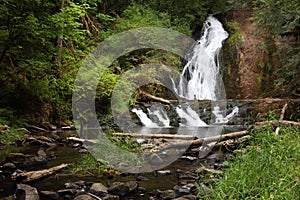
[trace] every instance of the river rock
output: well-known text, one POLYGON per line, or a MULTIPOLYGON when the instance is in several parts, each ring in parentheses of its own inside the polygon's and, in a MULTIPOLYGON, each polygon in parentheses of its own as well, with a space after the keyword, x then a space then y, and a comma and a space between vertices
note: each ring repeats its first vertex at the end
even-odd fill
POLYGON ((40 149, 40 151, 39 149, 37 153, 38 157, 45 159, 47 158, 47 156, 46 152, 42 149, 40 149))
POLYGON ((120 198, 120 197, 116 195, 112 195, 108 194, 102 198, 100 199, 105 200, 119 200, 120 198))
POLYGON ((177 170, 176 171, 179 179, 184 179, 186 180, 191 179, 193 180, 197 178, 197 174, 193 173, 195 172, 188 171, 184 171, 179 169, 177 170))
POLYGON ((14 164, 10 162, 7 163, 6 163, 2 166, 2 170, 9 171, 14 171, 16 168, 15 164, 14 164))
POLYGON ((184 196, 173 199, 174 200, 197 200, 197 196, 193 195, 184 195, 184 196))
POLYGON ((131 192, 137 189, 138 185, 136 181, 130 181, 125 183, 121 182, 114 182, 108 189, 108 193, 111 194, 121 196, 125 196, 129 194, 131 192))
POLYGON ((136 180, 139 181, 148 181, 149 179, 147 177, 141 176, 137 176, 136 180))
POLYGON ((58 191, 59 196, 71 196, 75 195, 77 191, 75 190, 77 189, 63 189, 58 191))
POLYGON ((179 185, 174 186, 174 190, 179 193, 182 194, 189 194, 193 191, 192 190, 196 188, 196 186, 192 183, 187 184, 182 186, 177 186, 179 185))
POLYGON ((65 187, 66 189, 70 189, 81 190, 86 188, 86 184, 85 181, 79 180, 81 181, 71 182, 65 183, 65 187))
POLYGON ((157 170, 157 174, 162 175, 167 175, 171 174, 171 170, 159 170, 158 172, 157 170))
POLYGON ((91 193, 95 195, 101 197, 99 196, 103 196, 108 193, 108 188, 101 183, 93 183, 93 184, 90 189, 90 193, 91 193))
POLYGON ((162 191, 158 190, 158 195, 161 199, 165 200, 163 199, 173 199, 177 197, 177 195, 175 191, 173 190, 166 190, 162 191))
POLYGON ((88 150, 84 148, 81 148, 78 152, 81 154, 87 154, 88 152, 88 150))
POLYGON ((51 191, 41 191, 40 194, 40 198, 43 200, 59 200, 60 198, 58 194, 58 193, 51 191))
POLYGON ((79 195, 74 198, 74 200, 91 200, 95 199, 90 196, 91 195, 81 194, 83 195, 79 195))
POLYGON ((16 199, 21 200, 38 200, 40 199, 38 193, 37 189, 28 185, 24 184, 17 184, 16 199))

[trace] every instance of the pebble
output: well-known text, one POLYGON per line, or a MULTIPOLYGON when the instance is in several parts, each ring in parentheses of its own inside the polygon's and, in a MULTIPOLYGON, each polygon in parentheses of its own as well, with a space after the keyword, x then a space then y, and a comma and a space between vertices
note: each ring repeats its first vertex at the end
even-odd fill
POLYGON ((169 170, 161 170, 157 171, 157 174, 162 175, 166 175, 171 174, 171 171, 169 170))

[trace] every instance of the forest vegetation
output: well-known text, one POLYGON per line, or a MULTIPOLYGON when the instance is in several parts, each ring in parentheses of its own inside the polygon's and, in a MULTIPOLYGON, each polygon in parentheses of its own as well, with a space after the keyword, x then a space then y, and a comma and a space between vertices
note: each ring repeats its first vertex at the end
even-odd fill
MULTIPOLYGON (((209 14, 218 13, 225 13, 238 9, 251 9, 254 13, 252 19, 258 23, 260 31, 269 39, 265 42, 276 40, 280 35, 293 35, 298 39, 293 45, 283 46, 268 56, 280 58, 280 66, 275 70, 270 66, 270 70, 274 78, 272 87, 283 97, 298 98, 300 93, 300 48, 299 44, 300 22, 300 1, 280 0, 249 0, 245 1, 235 0, 199 0, 193 1, 163 0, 136 1, 126 0, 57 0, 53 1, 33 0, 4 0, 0 5, 0 84, 0 125, 21 126, 25 123, 40 124, 47 122, 59 125, 72 119, 72 96, 73 86, 76 74, 84 59, 100 42, 117 33, 139 27, 161 27, 173 29, 196 39, 200 33, 202 24, 209 14)), ((178 57, 161 51, 148 49, 133 52, 116 60, 107 70, 99 82, 96 98, 98 114, 102 121, 109 120, 110 111, 109 104, 114 85, 123 73, 136 66, 154 61, 164 63, 178 68, 182 67, 182 61, 178 57)), ((162 91, 158 89, 154 90, 152 85, 154 95, 162 91)))

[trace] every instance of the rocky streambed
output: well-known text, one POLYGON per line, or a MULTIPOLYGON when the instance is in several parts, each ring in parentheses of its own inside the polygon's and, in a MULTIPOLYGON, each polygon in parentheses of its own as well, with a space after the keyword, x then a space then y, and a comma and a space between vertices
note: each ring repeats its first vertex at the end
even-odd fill
POLYGON ((43 173, 43 170, 48 170, 56 167, 64 163, 71 165, 82 161, 82 156, 89 152, 80 141, 68 140, 69 137, 76 136, 75 131, 64 131, 60 132, 54 131, 45 133, 26 134, 25 140, 16 142, 7 146, 1 146, 0 151, 0 199, 25 199, 29 200, 42 199, 145 199, 197 199, 198 188, 206 189, 205 181, 199 179, 199 175, 208 173, 215 174, 221 173, 220 169, 226 167, 224 161, 231 155, 220 151, 212 152, 206 157, 202 159, 198 158, 198 149, 190 149, 176 161, 169 166, 164 168, 150 173, 138 174, 126 174, 112 175, 86 174, 83 176, 79 174, 71 174, 67 167, 50 173, 47 171, 41 177, 28 179, 28 172, 34 172, 33 178, 37 173, 36 172, 43 173))

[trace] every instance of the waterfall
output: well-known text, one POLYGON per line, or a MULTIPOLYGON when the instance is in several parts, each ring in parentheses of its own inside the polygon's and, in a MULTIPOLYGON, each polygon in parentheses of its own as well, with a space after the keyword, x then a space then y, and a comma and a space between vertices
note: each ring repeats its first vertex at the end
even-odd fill
MULTIPOLYGON (((225 89, 221 87, 220 80, 222 82, 220 70, 221 66, 219 58, 219 54, 222 47, 222 43, 229 35, 223 28, 222 24, 217 19, 210 15, 204 23, 201 37, 193 46, 193 48, 187 56, 187 62, 183 69, 183 70, 177 85, 173 79, 171 79, 175 93, 182 98, 189 100, 216 100, 224 98, 222 91, 225 89)), ((138 116, 143 124, 150 127, 156 126, 169 126, 170 121, 163 107, 154 106, 147 110, 148 114, 136 109, 133 110, 138 116)), ((184 103, 175 107, 175 110, 181 119, 180 126, 208 126, 205 122, 201 120, 198 113, 193 109, 189 103, 184 103)), ((213 108, 212 112, 215 116, 215 120, 214 124, 225 124, 239 112, 237 106, 229 115, 225 116, 226 112, 224 109, 220 109, 220 107, 224 108, 224 106, 218 106, 218 105, 213 108)))
POLYGON ((209 16, 204 25, 201 38, 195 44, 187 63, 184 67, 180 79, 178 87, 174 87, 174 89, 180 97, 191 100, 195 99, 200 100, 206 99, 209 100, 217 100, 218 82, 219 77, 220 79, 220 68, 219 53, 222 46, 222 42, 228 37, 228 33, 223 29, 222 25, 215 17, 209 16))

